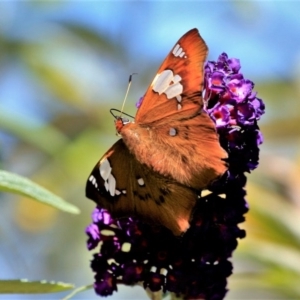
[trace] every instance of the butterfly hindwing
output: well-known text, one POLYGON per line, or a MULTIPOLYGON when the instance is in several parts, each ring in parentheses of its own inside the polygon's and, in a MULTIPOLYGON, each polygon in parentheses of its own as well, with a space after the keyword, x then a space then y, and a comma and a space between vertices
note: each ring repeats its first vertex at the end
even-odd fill
POLYGON ((176 235, 183 233, 188 229, 193 208, 197 200, 197 191, 180 184, 172 179, 163 176, 137 161, 127 148, 122 139, 119 139, 102 158, 93 170, 88 180, 86 188, 86 196, 96 202, 100 207, 105 208, 116 218, 130 216, 136 216, 145 221, 158 225, 162 225, 168 228, 176 235))
POLYGON ((136 113, 135 122, 141 124, 148 124, 160 120, 169 116, 183 117, 192 115, 201 109, 203 105, 201 95, 203 84, 203 66, 207 55, 208 49, 204 41, 199 34, 198 29, 193 29, 188 32, 176 43, 159 69, 154 79, 146 92, 140 107, 136 113))

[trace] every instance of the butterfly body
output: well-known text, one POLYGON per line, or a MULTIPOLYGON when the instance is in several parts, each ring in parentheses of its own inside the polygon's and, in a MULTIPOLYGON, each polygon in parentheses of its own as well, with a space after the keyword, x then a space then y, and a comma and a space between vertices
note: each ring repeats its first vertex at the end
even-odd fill
POLYGON ((203 66, 207 52, 207 47, 195 28, 184 35, 175 45, 158 71, 154 79, 150 85, 137 112, 134 122, 128 122, 119 117, 115 122, 116 128, 121 137, 101 159, 92 172, 87 183, 86 192, 87 196, 97 202, 100 206, 108 209, 114 217, 122 217, 135 215, 147 222, 163 225, 170 229, 177 236, 188 229, 194 206, 198 200, 199 192, 224 173, 227 167, 225 161, 227 154, 220 145, 214 123, 203 109, 203 101, 201 95, 203 83, 203 66))

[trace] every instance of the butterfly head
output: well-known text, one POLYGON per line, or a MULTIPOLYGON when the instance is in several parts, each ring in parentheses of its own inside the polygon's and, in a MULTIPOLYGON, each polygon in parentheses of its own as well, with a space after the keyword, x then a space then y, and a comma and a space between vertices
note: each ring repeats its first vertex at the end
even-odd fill
POLYGON ((115 121, 115 126, 118 134, 120 134, 121 130, 122 130, 123 126, 129 123, 130 123, 129 119, 122 117, 117 117, 115 121))
POLYGON ((129 123, 130 123, 129 119, 121 116, 123 114, 131 118, 133 118, 132 116, 126 113, 119 111, 121 110, 114 109, 109 110, 115 119, 115 126, 118 134, 120 134, 121 130, 122 130, 123 126, 129 123), (120 116, 118 116, 113 112, 117 112, 120 113, 120 116))

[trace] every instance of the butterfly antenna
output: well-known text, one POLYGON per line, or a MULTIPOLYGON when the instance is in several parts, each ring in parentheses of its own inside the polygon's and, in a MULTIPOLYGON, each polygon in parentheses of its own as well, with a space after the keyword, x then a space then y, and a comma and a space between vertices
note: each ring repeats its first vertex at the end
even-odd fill
MULTIPOLYGON (((110 109, 110 112, 115 119, 119 118, 118 117, 114 112, 121 113, 121 111, 117 109, 112 109, 114 108, 110 109)), ((123 112, 122 114, 123 114, 133 119, 134 119, 134 117, 128 114, 123 112)))
POLYGON ((129 80, 127 90, 124 98, 120 114, 120 118, 122 116, 124 107, 128 94, 131 84, 132 80, 132 76, 138 73, 132 73, 131 75, 130 73, 129 80))

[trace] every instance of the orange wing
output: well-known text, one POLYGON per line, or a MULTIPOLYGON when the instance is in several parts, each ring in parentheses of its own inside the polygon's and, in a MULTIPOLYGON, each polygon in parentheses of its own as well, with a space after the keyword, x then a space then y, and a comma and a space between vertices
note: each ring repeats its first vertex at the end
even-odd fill
POLYGON ((228 169, 225 161, 227 154, 220 144, 214 123, 203 109, 202 91, 203 85, 203 66, 208 49, 205 43, 199 34, 197 29, 193 29, 185 34, 175 45, 165 60, 147 91, 133 123, 125 124, 120 132, 127 147, 137 160, 162 175, 170 177, 182 184, 191 187, 201 189, 205 188, 215 179, 222 175, 228 169))
POLYGON ((201 110, 203 105, 201 92, 203 87, 203 65, 207 55, 208 49, 204 41, 199 34, 198 29, 192 29, 180 38, 171 51, 159 69, 153 81, 147 90, 141 105, 136 114, 135 121, 138 124, 148 124, 167 117, 171 116, 176 119, 180 119, 194 115, 201 110))

